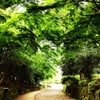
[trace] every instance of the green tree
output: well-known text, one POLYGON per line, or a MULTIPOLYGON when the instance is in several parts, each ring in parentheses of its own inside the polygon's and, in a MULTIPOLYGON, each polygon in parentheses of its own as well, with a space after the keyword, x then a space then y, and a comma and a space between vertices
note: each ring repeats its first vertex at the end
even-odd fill
MULTIPOLYGON (((1 10, 1 14, 0 18, 2 21, 0 25, 0 38, 1 46, 0 51, 2 52, 0 56, 1 60, 0 59, 1 64, 4 63, 5 59, 10 59, 10 55, 12 55, 16 54, 16 59, 18 56, 20 66, 27 66, 27 68, 32 68, 33 70, 32 70, 35 78, 32 79, 38 82, 40 80, 51 75, 51 69, 56 69, 52 66, 59 63, 60 61, 55 58, 59 55, 64 58, 64 62, 66 62, 62 65, 67 64, 68 66, 68 62, 70 62, 69 66, 73 65, 74 61, 73 60, 78 58, 77 57, 78 53, 81 52, 84 47, 90 48, 91 47, 95 48, 99 48, 99 41, 100 43, 99 34, 99 11, 99 6, 100 2, 95 0, 90 0, 86 1, 80 0, 63 0, 55 1, 57 0, 52 0, 41 2, 38 0, 33 0, 32 2, 17 0, 19 1, 11 0, 9 1, 0 3, 1 10), (50 44, 44 44, 42 47, 40 43, 44 41, 45 42, 50 42, 50 44), (44 55, 43 60, 39 61, 39 66, 37 58, 39 55, 41 59, 44 55), (33 71, 38 64, 39 68, 39 70, 37 67, 37 71, 33 71), (36 55, 35 59, 37 60, 33 60, 32 55, 36 55), (59 52, 59 48, 64 48, 62 53, 62 49, 59 52), (25 11, 19 11, 22 7, 25 11), (50 73, 46 74, 46 71, 49 72, 50 70, 50 73), (45 68, 46 70, 44 70, 40 68, 45 68), (39 52, 39 50, 43 52, 41 53, 40 53, 39 52), (39 76, 38 77, 37 79, 35 76, 39 76), (41 79, 39 79, 39 78, 41 75, 41 79), (52 43, 53 47, 51 45, 52 43), (36 65, 33 64, 36 63, 36 65), (45 65, 45 67, 42 66, 45 65), (42 61, 44 60, 45 62, 42 61), (42 73, 43 70, 43 75, 42 73), (71 61, 72 58, 72 62, 71 61)), ((77 67, 73 67, 69 70, 76 68, 77 67)), ((9 62, 13 61, 14 60, 9 60, 9 62)))
MULTIPOLYGON (((11 82, 12 82, 12 80, 20 86, 20 84, 28 84, 32 83, 35 84, 39 84, 39 82, 45 80, 43 79, 47 79, 52 76, 57 73, 55 72, 56 68, 58 62, 55 54, 52 49, 50 51, 49 49, 53 47, 52 46, 50 47, 48 43, 48 47, 50 48, 45 48, 45 46, 42 47, 41 48, 39 43, 43 40, 45 39, 43 38, 41 38, 38 32, 38 30, 37 28, 39 24, 37 23, 36 25, 36 18, 38 22, 40 20, 38 19, 37 18, 37 13, 35 17, 34 15, 33 17, 28 14, 23 12, 19 13, 18 11, 14 10, 14 13, 11 8, 4 10, 6 11, 1 10, 3 15, 5 19, 6 18, 6 21, 1 23, 0 25, 1 27, 0 34, 1 32, 0 39, 0 43, 1 41, 0 48, 1 52, 0 57, 0 68, 1 78, 0 83, 2 84, 6 84, 6 85, 11 82), (5 11, 6 12, 8 12, 7 15, 6 15, 5 11), (48 52, 45 50, 48 49, 48 51, 48 52), (45 53, 48 53, 48 55, 46 54, 45 53), (52 55, 53 57, 49 56, 52 55), (2 75, 3 72, 3 77, 2 75), (33 24, 32 22, 33 20, 33 24), (7 19, 6 17, 7 16, 7 19), (42 51, 44 52, 41 52, 42 51)), ((51 46, 54 43, 50 43, 51 46)), ((57 47, 53 45, 56 49, 57 47)), ((48 42, 47 40, 46 42, 48 42)))

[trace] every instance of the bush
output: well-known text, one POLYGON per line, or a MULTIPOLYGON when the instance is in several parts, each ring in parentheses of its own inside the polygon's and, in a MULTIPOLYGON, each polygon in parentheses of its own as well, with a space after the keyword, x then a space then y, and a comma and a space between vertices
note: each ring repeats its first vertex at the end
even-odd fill
POLYGON ((64 84, 69 84, 67 83, 72 84, 73 84, 73 82, 77 84, 79 81, 80 80, 73 76, 64 76, 61 81, 63 85, 64 84))
POLYGON ((96 94, 95 93, 95 92, 100 89, 100 79, 96 79, 92 81, 88 84, 88 89, 89 99, 93 98, 93 96, 94 98, 96 94))
POLYGON ((71 96, 72 97, 76 99, 78 99, 79 95, 79 87, 78 89, 79 85, 79 80, 73 76, 65 76, 67 77, 63 77, 62 80, 62 84, 65 84, 66 86, 66 91, 65 89, 66 94, 71 96))

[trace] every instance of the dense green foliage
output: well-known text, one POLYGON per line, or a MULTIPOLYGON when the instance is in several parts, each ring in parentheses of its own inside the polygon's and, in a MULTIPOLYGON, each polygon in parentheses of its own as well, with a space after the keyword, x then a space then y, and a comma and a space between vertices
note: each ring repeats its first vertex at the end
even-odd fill
MULTIPOLYGON (((60 57, 58 60, 58 53, 56 53, 56 50, 60 50, 61 49, 57 49, 56 45, 49 41, 42 35, 39 33, 39 29, 36 27, 41 27, 39 26, 41 22, 37 23, 39 19, 37 17, 39 14, 40 16, 42 15, 38 13, 34 14, 37 16, 32 16, 32 14, 28 14, 28 13, 23 11, 21 12, 18 11, 15 6, 14 10, 13 12, 12 8, 8 8, 4 10, 2 8, 1 11, 2 17, 1 17, 0 32, 0 73, 1 73, 0 78, 1 78, 0 83, 3 84, 7 84, 13 82, 19 84, 19 86, 24 83, 29 85, 30 83, 38 84, 39 82, 54 76, 56 73, 56 68, 59 63, 60 57)), ((40 21, 42 20, 41 18, 40 21)))
POLYGON ((68 95, 69 95, 74 98, 76 99, 80 99, 78 98, 79 96, 79 90, 78 92, 79 84, 79 79, 75 78, 75 76, 65 76, 67 77, 63 77, 62 80, 62 84, 65 84, 66 86, 66 87, 65 91, 62 92, 64 92, 68 95))
POLYGON ((96 0, 90 0, 86 1, 82 0, 43 0, 45 1, 39 0, 10 0, 7 2, 3 1, 1 2, 0 0, 0 79, 0 83, 4 83, 7 84, 12 81, 11 80, 15 82, 16 80, 19 84, 26 83, 32 83, 36 84, 43 80, 53 76, 56 72, 56 69, 57 65, 61 65, 62 64, 62 67, 63 75, 78 74, 83 73, 86 78, 91 79, 91 75, 94 71, 95 68, 99 68, 100 62, 99 63, 100 56, 99 51, 100 47, 99 42, 100 44, 100 34, 99 36, 100 28, 100 21, 99 23, 100 17, 100 1, 96 0), (61 62, 62 59, 62 63, 61 62))

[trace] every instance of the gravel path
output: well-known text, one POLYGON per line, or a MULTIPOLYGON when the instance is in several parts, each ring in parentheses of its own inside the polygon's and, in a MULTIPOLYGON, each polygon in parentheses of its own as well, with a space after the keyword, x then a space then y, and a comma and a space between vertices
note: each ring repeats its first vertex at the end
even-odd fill
POLYGON ((44 91, 39 93, 34 96, 34 100, 75 100, 65 95, 60 92, 62 90, 58 89, 48 89, 44 91))
POLYGON ((50 85, 49 89, 48 87, 44 90, 32 92, 22 95, 21 94, 18 98, 17 96, 17 99, 14 100, 76 100, 74 99, 73 99, 63 94, 61 91, 63 89, 63 85, 59 84, 50 84, 50 85))
POLYGON ((38 91, 32 92, 22 95, 21 95, 14 100, 75 100, 67 96, 62 93, 61 94, 61 89, 46 89, 48 90, 38 91))

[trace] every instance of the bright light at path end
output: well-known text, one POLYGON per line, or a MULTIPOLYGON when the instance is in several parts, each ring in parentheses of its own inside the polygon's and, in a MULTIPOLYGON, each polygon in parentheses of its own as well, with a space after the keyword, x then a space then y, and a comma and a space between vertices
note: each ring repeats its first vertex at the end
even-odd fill
POLYGON ((63 89, 63 85, 61 84, 51 84, 50 87, 51 85, 51 89, 63 89))

